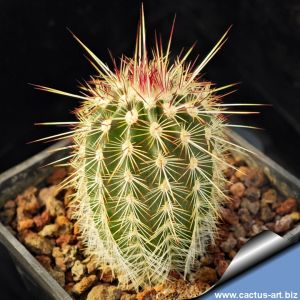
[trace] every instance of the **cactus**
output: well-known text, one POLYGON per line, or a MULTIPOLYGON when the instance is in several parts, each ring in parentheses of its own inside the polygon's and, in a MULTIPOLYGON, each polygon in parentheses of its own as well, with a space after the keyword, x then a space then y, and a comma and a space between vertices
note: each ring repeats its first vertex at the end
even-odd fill
POLYGON ((202 62, 197 67, 186 61, 192 48, 186 54, 175 58, 173 64, 169 62, 171 38, 173 33, 174 23, 165 53, 160 42, 157 42, 151 56, 147 55, 144 17, 142 12, 137 38, 134 58, 122 57, 119 67, 114 61, 114 72, 90 51, 78 38, 74 36, 90 55, 98 74, 81 86, 82 91, 80 96, 41 86, 35 86, 40 89, 81 99, 82 105, 76 112, 77 122, 52 123, 72 126, 71 131, 40 140, 72 137, 71 154, 63 159, 68 159, 73 171, 62 186, 72 186, 75 191, 72 202, 75 220, 77 221, 86 254, 95 258, 101 267, 106 267, 116 274, 121 285, 129 285, 135 288, 164 282, 171 270, 177 270, 187 275, 192 269, 196 257, 204 253, 207 245, 214 241, 221 205, 225 198, 223 191, 224 178, 221 171, 228 165, 225 158, 226 151, 234 145, 226 138, 224 114, 230 112, 225 110, 226 104, 219 104, 221 97, 217 92, 229 86, 217 88, 210 82, 202 80, 199 74, 210 59, 220 49, 226 38, 226 33, 202 62))

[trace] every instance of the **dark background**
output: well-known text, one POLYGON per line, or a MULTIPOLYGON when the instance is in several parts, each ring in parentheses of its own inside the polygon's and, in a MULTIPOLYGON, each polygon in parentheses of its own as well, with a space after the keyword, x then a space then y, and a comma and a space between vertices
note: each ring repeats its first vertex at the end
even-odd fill
MULTIPOLYGON (((300 1, 256 0, 204 0, 164 1, 153 0, 144 2, 149 45, 153 45, 154 29, 161 33, 163 40, 167 40, 175 12, 177 17, 173 42, 172 54, 178 54, 183 47, 187 48, 197 41, 193 57, 199 54, 199 59, 203 58, 214 45, 230 25, 234 24, 226 44, 205 69, 205 77, 219 85, 235 82, 241 82, 236 93, 227 97, 226 102, 246 102, 272 104, 272 107, 259 108, 262 113, 258 116, 245 116, 236 122, 260 126, 264 131, 247 130, 242 132, 244 136, 291 172, 300 178, 300 159, 298 153, 300 149, 300 101, 299 97, 300 81, 300 1)), ((84 57, 84 52, 71 36, 66 28, 70 28, 91 49, 103 60, 111 64, 107 48, 118 58, 122 53, 132 55, 140 6, 140 1, 95 1, 89 0, 55 1, 35 0, 27 1, 17 0, 0 1, 0 62, 1 82, 0 127, 1 133, 0 156, 0 171, 3 171, 42 150, 47 144, 27 144, 27 142, 58 132, 57 129, 33 126, 34 122, 73 120, 71 112, 78 104, 77 100, 34 90, 28 83, 40 84, 76 93, 78 80, 88 79, 89 74, 94 74, 94 70, 84 57)), ((30 299, 22 289, 11 264, 5 254, 0 254, 0 299, 30 299)))

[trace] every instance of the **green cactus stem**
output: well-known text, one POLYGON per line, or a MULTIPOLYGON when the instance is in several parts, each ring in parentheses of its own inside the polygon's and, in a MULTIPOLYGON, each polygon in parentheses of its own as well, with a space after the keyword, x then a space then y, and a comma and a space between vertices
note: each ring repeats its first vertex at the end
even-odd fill
POLYGON ((72 202, 74 217, 78 224, 87 255, 95 257, 100 266, 109 268, 116 274, 121 285, 130 285, 135 288, 164 282, 171 270, 177 270, 185 275, 190 272, 197 257, 205 252, 206 246, 214 241, 221 205, 225 198, 223 191, 224 178, 222 171, 227 165, 224 155, 233 145, 228 139, 224 130, 226 126, 224 115, 228 113, 239 113, 226 111, 226 105, 220 103, 221 96, 216 93, 233 85, 217 88, 211 82, 205 81, 200 77, 200 73, 207 63, 225 42, 227 32, 202 62, 198 66, 186 61, 192 48, 184 55, 175 58, 173 64, 169 62, 171 38, 173 33, 173 24, 170 38, 165 53, 161 44, 157 42, 150 57, 147 52, 144 19, 142 12, 134 58, 122 57, 118 67, 115 62, 113 71, 98 58, 76 37, 78 41, 89 54, 98 73, 82 86, 80 96, 41 86, 35 86, 40 89, 81 99, 82 105, 76 112, 78 122, 56 123, 51 124, 71 125, 72 131, 40 140, 72 137, 74 145, 70 146, 72 154, 66 158, 74 171, 62 185, 72 187, 75 191, 72 202))

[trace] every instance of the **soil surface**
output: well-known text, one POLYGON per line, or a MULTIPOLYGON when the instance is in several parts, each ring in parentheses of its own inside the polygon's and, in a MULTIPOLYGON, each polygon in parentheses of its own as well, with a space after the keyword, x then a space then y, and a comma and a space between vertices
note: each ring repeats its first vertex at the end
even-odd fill
POLYGON ((118 287, 118 282, 109 271, 98 267, 93 259, 85 257, 76 224, 71 220, 71 210, 68 206, 72 190, 58 191, 57 186, 67 174, 66 168, 56 168, 43 187, 30 187, 14 199, 8 200, 0 213, 1 220, 9 229, 27 248, 32 254, 71 296, 74 299, 101 300, 139 300, 190 299, 199 295, 214 285, 223 274, 233 258, 242 246, 252 237, 265 230, 271 230, 281 235, 292 229, 300 220, 300 213, 297 209, 297 200, 291 197, 285 197, 274 187, 270 183, 261 170, 248 167, 244 161, 235 161, 229 158, 238 170, 230 169, 224 170, 228 180, 226 191, 230 199, 222 207, 219 230, 215 245, 208 247, 206 256, 197 258, 195 271, 184 280, 182 274, 172 271, 169 276, 170 280, 165 284, 142 290, 137 293, 133 290, 123 290, 118 287))

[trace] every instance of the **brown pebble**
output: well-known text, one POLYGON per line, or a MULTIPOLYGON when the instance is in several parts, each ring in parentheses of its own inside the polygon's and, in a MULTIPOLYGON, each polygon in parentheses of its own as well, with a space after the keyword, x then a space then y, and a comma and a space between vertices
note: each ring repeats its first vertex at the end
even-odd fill
POLYGON ((59 247, 54 247, 52 253, 53 258, 54 256, 56 266, 59 270, 66 271, 66 269, 71 268, 73 265, 76 259, 77 247, 75 246, 68 245, 64 244, 61 248, 59 247))
POLYGON ((72 291, 75 284, 74 282, 71 282, 67 283, 64 287, 64 289, 68 292, 66 293, 72 294, 72 291))
POLYGON ((17 204, 17 211, 16 209, 17 215, 16 219, 17 221, 17 227, 18 231, 23 231, 32 227, 33 227, 34 223, 32 219, 32 214, 36 213, 40 206, 40 204, 36 196, 37 189, 33 187, 30 187, 21 194, 17 196, 16 202, 17 204))
POLYGON ((251 201, 255 201, 260 199, 261 193, 259 189, 257 187, 251 186, 246 189, 244 194, 246 198, 250 200, 251 201))
POLYGON ((70 234, 72 230, 73 226, 72 222, 70 222, 70 221, 67 217, 63 215, 60 215, 56 217, 55 222, 56 223, 58 227, 58 231, 60 235, 66 234, 70 234))
POLYGON ((98 267, 97 259, 93 256, 89 258, 88 259, 88 260, 86 264, 88 274, 89 274, 95 271, 98 267))
POLYGON ((141 291, 142 292, 137 293, 136 298, 138 300, 154 300, 156 295, 156 290, 152 288, 147 288, 141 291))
POLYGON ((194 275, 193 277, 194 281, 199 281, 207 283, 212 283, 216 282, 217 278, 217 274, 215 270, 213 268, 207 267, 203 266, 205 267, 200 268, 194 275))
POLYGON ((83 264, 78 260, 77 259, 71 269, 71 271, 74 281, 78 281, 81 280, 84 276, 86 272, 86 266, 83 264))
POLYGON ((216 270, 219 276, 222 276, 225 272, 228 266, 228 264, 226 260, 220 260, 217 265, 216 270))
POLYGON ((213 263, 216 265, 219 263, 217 262, 224 260, 225 256, 225 253, 223 252, 217 252, 219 253, 214 253, 213 259, 213 263))
POLYGON ((243 224, 245 228, 246 229, 251 226, 253 219, 250 214, 248 209, 246 208, 240 208, 238 212, 240 220, 243 224))
POLYGON ((25 231, 22 237, 24 241, 24 244, 34 253, 40 255, 42 254, 49 255, 51 254, 53 246, 53 244, 49 239, 42 237, 36 233, 31 231, 25 231))
POLYGON ((74 285, 72 289, 72 292, 78 295, 79 295, 88 290, 97 280, 97 279, 96 275, 90 275, 86 277, 85 277, 79 282, 74 285))
POLYGON ((242 156, 237 155, 237 157, 236 155, 233 159, 233 164, 237 167, 243 166, 247 166, 247 165, 242 156))
POLYGON ((52 198, 56 196, 58 194, 59 190, 57 186, 49 186, 51 187, 46 187, 39 190, 39 198, 42 204, 45 206, 48 198, 52 198))
POLYGON ((220 240, 222 241, 226 240, 229 236, 230 235, 229 228, 219 228, 218 230, 218 234, 216 238, 216 240, 220 240))
POLYGON ((229 180, 229 185, 230 183, 229 188, 230 186, 230 185, 234 184, 238 182, 239 182, 239 178, 238 178, 234 175, 232 175, 229 180))
POLYGON ((0 212, 0 218, 1 222, 5 225, 7 225, 13 221, 16 211, 17 210, 13 207, 11 208, 7 208, 0 212))
POLYGON ((252 169, 251 170, 251 171, 245 179, 244 182, 247 187, 248 187, 252 186, 260 188, 261 187, 266 183, 266 179, 264 174, 262 170, 252 169))
POLYGON ((121 289, 115 286, 105 285, 101 284, 103 285, 98 285, 94 286, 88 294, 86 300, 120 300, 121 298, 121 293, 122 293, 121 289))
POLYGON ((236 172, 235 171, 235 176, 239 179, 243 181, 245 180, 245 179, 248 175, 250 171, 250 169, 249 168, 245 166, 241 166, 241 168, 240 166, 236 172))
POLYGON ((235 225, 233 229, 234 229, 233 233, 234 235, 237 239, 241 237, 245 237, 246 235, 246 231, 244 227, 239 223, 235 225))
POLYGON ((212 244, 209 244, 207 248, 207 252, 211 255, 212 254, 218 253, 220 252, 220 248, 216 245, 216 243, 212 244))
POLYGON ((58 200, 54 197, 59 193, 59 188, 56 186, 52 186, 50 187, 41 189, 39 193, 39 197, 42 203, 45 205, 46 209, 50 216, 54 217, 59 215, 63 215, 65 214, 65 210, 62 202, 58 200))
POLYGON ((274 189, 268 189, 267 191, 262 194, 262 200, 261 200, 263 205, 270 204, 274 204, 272 203, 276 202, 277 198, 277 191, 274 189))
POLYGON ((224 220, 228 223, 232 225, 237 224, 238 222, 238 216, 233 212, 229 209, 223 208, 221 212, 221 215, 223 219, 224 220))
POLYGON ((280 215, 284 215, 292 212, 296 210, 297 208, 297 203, 296 199, 292 198, 288 198, 277 207, 276 212, 276 213, 280 215))
POLYGON ((132 294, 124 293, 126 294, 122 294, 120 300, 136 300, 136 294, 132 294))
POLYGON ((25 219, 18 220, 17 227, 17 228, 19 232, 32 228, 34 226, 34 222, 33 219, 27 218, 23 218, 25 219))
POLYGON ((241 198, 237 197, 231 197, 227 203, 226 204, 226 205, 229 209, 234 210, 239 208, 241 203, 241 198))
POLYGON ((222 250, 226 253, 228 253, 235 248, 236 244, 237 244, 237 240, 234 238, 232 234, 230 235, 229 236, 226 241, 222 242, 220 246, 222 250))
POLYGON ((230 188, 230 193, 231 191, 232 195, 239 198, 242 197, 245 191, 245 187, 242 182, 238 182, 233 184, 232 184, 230 188))
POLYGON ((74 244, 76 241, 76 237, 73 235, 67 234, 63 234, 65 235, 60 235, 55 241, 58 246, 62 246, 64 244, 74 244))
POLYGON ((195 286, 191 286, 194 287, 195 287, 195 291, 192 290, 188 298, 189 299, 193 298, 193 300, 196 296, 198 299, 198 296, 202 294, 206 291, 211 287, 211 285, 207 283, 203 283, 199 281, 199 282, 196 283, 195 286))
POLYGON ((300 212, 292 212, 290 215, 291 219, 295 222, 298 222, 300 219, 300 212))
MULTIPOLYGON (((17 197, 16 202, 17 200, 17 205, 20 210, 19 209, 20 213, 22 211, 28 212, 31 214, 36 213, 40 207, 40 204, 36 196, 37 188, 34 187, 30 187, 27 189, 21 194, 17 197)), ((19 216, 18 216, 19 218, 21 217, 19 216)))
POLYGON ((44 226, 50 222, 50 216, 48 212, 47 211, 43 211, 42 214, 38 215, 33 218, 33 220, 36 226, 39 227, 39 228, 44 226))
POLYGON ((244 208, 248 209, 249 211, 252 215, 256 215, 258 212, 260 208, 260 204, 259 201, 250 201, 246 198, 245 197, 242 201, 241 207, 242 206, 244 208))
POLYGON ((45 225, 41 231, 39 231, 39 235, 45 237, 51 237, 57 235, 57 232, 58 228, 57 224, 47 224, 49 225, 45 225))
POLYGON ((207 255, 200 258, 202 259, 200 261, 202 265, 207 266, 211 265, 213 263, 213 259, 211 255, 207 255))
POLYGON ((250 233, 250 236, 255 236, 260 233, 264 230, 264 227, 260 224, 255 223, 255 224, 252 225, 250 233))
POLYGON ((273 222, 269 222, 265 224, 265 225, 269 230, 274 231, 274 229, 275 223, 273 222))
MULTIPOLYGON (((229 179, 233 174, 234 176, 235 170, 233 168, 227 167, 226 169, 225 167, 224 174, 226 177, 227 178, 229 179)), ((226 163, 233 164, 234 162, 234 161, 232 162, 228 162, 226 163)))
POLYGON ((273 211, 271 210, 269 206, 263 206, 261 209, 260 213, 260 217, 262 221, 267 222, 268 222, 272 221, 275 215, 273 211))
POLYGON ((237 252, 233 250, 232 250, 228 253, 228 257, 231 259, 233 259, 235 256, 237 252))
POLYGON ((274 231, 277 233, 282 233, 288 231, 291 227, 293 221, 290 215, 285 215, 285 216, 275 222, 274 231))

